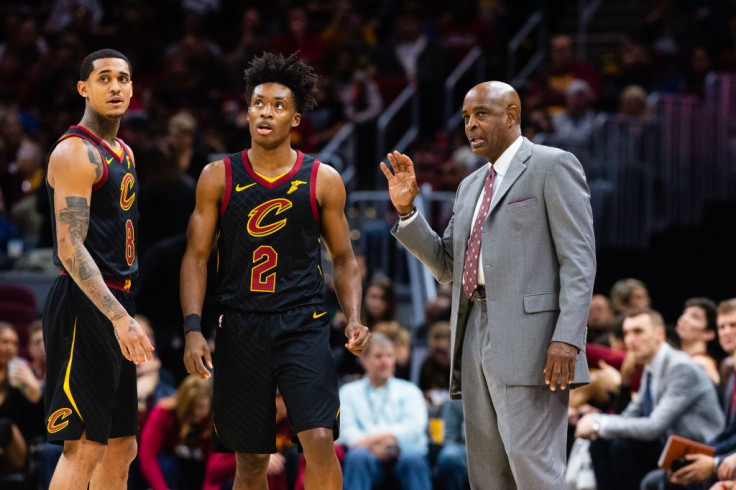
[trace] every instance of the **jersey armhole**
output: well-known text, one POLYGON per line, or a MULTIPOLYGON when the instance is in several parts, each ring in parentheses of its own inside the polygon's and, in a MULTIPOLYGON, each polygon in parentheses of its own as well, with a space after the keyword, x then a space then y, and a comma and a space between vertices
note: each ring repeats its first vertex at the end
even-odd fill
POLYGON ((105 163, 106 160, 101 150, 95 141, 91 138, 81 134, 74 134, 67 137, 69 138, 76 137, 92 142, 95 147, 100 155, 101 160, 103 168, 103 174, 99 181, 93 185, 92 189, 93 193, 103 187, 108 177, 108 167, 105 163))
POLYGON ((223 197, 220 208, 220 216, 223 216, 225 212, 228 205, 231 194, 232 182, 232 173, 231 160, 229 156, 224 158, 223 162, 225 170, 226 181, 225 182, 225 188, 223 197))
POLYGON ((313 218, 315 222, 319 222, 319 208, 317 200, 316 193, 317 178, 320 161, 315 159, 311 172, 310 181, 310 201, 312 212, 313 218))

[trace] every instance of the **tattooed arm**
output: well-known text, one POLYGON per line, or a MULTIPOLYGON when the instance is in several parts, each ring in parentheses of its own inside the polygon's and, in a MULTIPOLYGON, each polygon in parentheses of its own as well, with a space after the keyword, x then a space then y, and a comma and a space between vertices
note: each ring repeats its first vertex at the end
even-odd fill
POLYGON ((138 364, 151 358, 152 345, 140 326, 117 300, 106 285, 98 267, 84 244, 89 225, 92 187, 102 177, 104 168, 101 156, 91 143, 80 138, 70 138, 61 142, 51 154, 48 172, 48 182, 54 190, 54 199, 58 254, 67 271, 79 287, 100 311, 109 319, 112 324, 124 357, 138 364))

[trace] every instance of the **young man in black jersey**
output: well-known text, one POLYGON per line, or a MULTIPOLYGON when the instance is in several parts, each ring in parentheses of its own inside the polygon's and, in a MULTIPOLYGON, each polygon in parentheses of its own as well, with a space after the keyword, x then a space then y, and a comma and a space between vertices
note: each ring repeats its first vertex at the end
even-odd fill
POLYGON ((359 323, 361 279, 350 241, 348 225, 344 213, 346 195, 343 181, 337 171, 291 148, 290 131, 300 123, 302 113, 314 106, 318 79, 312 68, 295 58, 266 53, 254 59, 245 73, 251 148, 207 165, 198 182, 196 207, 189 224, 188 243, 181 270, 181 294, 186 342, 184 360, 188 372, 207 378, 212 367, 209 348, 200 330, 200 318, 206 283, 206 264, 217 235, 218 265, 216 294, 222 310, 216 341, 214 414, 215 450, 237 452, 236 489, 266 489, 269 454, 275 452, 275 395, 277 386, 283 396, 292 427, 305 451, 307 489, 342 489, 342 474, 332 446, 339 430, 339 404, 336 375, 330 352, 328 319, 323 296, 324 284, 320 260, 320 239, 324 239, 332 261, 336 291, 348 323, 346 348, 358 356, 371 339, 367 328, 359 323))
POLYGON ((48 440, 65 444, 63 453, 50 484, 51 489, 126 488, 129 465, 136 455, 137 407, 135 365, 150 359, 153 348, 147 336, 134 318, 134 304, 129 292, 131 281, 137 273, 135 238, 137 218, 136 198, 137 182, 132 152, 116 135, 132 94, 131 68, 128 59, 117 51, 106 49, 89 54, 82 63, 78 91, 85 100, 85 111, 80 123, 70 128, 55 144, 49 158, 47 184, 53 215, 55 262, 62 269, 46 300, 43 322, 47 362, 46 407, 48 440))

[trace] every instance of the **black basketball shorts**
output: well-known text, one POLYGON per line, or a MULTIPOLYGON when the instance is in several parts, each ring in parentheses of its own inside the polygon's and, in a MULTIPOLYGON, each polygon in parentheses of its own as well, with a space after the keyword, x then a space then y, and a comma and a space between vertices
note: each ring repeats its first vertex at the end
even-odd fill
MULTIPOLYGON (((50 442, 60 442, 66 440, 79 440, 85 430, 87 439, 96 442, 106 444, 109 439, 137 435, 138 423, 136 374, 135 365, 123 357, 111 323, 92 303, 68 275, 60 275, 55 281, 46 300, 43 316, 43 330, 47 359, 47 377, 45 389, 45 400, 47 437, 50 442)), ((130 314, 134 315, 134 304, 132 296, 126 291, 115 289, 115 284, 108 284, 114 296, 130 314)))
POLYGON ((214 451, 264 454, 276 452, 276 414, 275 399, 277 386, 283 397, 293 434, 315 428, 332 428, 334 438, 339 437, 339 402, 337 376, 330 350, 328 318, 324 307, 300 307, 281 313, 248 313, 227 309, 221 318, 220 326, 217 330, 214 360, 214 451))

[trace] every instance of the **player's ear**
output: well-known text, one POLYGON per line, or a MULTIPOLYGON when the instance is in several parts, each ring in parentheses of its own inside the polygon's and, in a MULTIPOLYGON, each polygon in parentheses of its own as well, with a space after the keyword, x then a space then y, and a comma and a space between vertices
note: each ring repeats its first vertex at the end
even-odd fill
POLYGON ((294 127, 295 127, 299 126, 301 119, 301 114, 297 112, 294 115, 291 126, 294 127))
POLYGON ((86 81, 81 80, 77 82, 77 88, 78 92, 82 97, 87 98, 87 85, 86 81))

